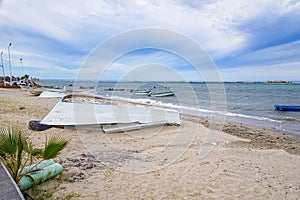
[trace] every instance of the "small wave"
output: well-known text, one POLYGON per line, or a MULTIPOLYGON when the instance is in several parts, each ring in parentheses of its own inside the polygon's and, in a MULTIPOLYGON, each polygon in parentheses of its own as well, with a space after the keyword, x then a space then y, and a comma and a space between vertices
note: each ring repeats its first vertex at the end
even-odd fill
POLYGON ((300 119, 295 118, 291 117, 288 117, 284 118, 284 120, 294 122, 300 122, 300 119))
POLYGON ((247 115, 238 113, 234 113, 225 111, 209 110, 208 109, 198 108, 186 106, 182 106, 170 103, 164 103, 160 101, 156 100, 146 99, 133 99, 116 96, 112 96, 108 98, 110 98, 114 100, 126 101, 127 102, 138 103, 146 105, 152 105, 160 107, 175 109, 179 111, 190 111, 203 113, 207 114, 224 116, 231 117, 241 118, 254 120, 263 121, 267 121, 277 123, 281 123, 282 121, 264 117, 247 115))
POLYGON ((235 106, 230 108, 232 110, 239 110, 243 108, 244 107, 239 106, 235 106))
POLYGON ((281 123, 281 121, 272 119, 270 118, 262 117, 258 116, 254 116, 242 114, 234 113, 227 112, 226 116, 238 117, 250 119, 262 121, 267 121, 281 123))
POLYGON ((148 105, 153 105, 158 104, 158 101, 149 99, 132 99, 124 97, 114 96, 110 96, 109 99, 122 101, 126 102, 137 103, 148 105))

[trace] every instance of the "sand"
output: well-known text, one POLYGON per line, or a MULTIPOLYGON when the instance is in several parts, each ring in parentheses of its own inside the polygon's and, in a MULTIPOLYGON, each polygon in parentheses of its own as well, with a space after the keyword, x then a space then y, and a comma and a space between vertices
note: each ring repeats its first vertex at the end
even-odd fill
POLYGON ((32 197, 50 199, 298 199, 300 195, 300 137, 271 130, 231 123, 221 123, 188 116, 181 116, 181 127, 170 126, 151 128, 126 133, 110 134, 104 134, 100 131, 79 131, 71 129, 52 128, 41 132, 32 131, 27 128, 29 120, 41 120, 53 107, 59 99, 47 99, 31 96, 28 92, 20 90, 0 89, 0 126, 6 126, 11 124, 20 126, 27 132, 35 145, 40 146, 44 144, 46 134, 60 133, 70 140, 65 150, 55 160, 63 165, 64 170, 63 174, 42 184, 35 188, 27 191, 32 197))

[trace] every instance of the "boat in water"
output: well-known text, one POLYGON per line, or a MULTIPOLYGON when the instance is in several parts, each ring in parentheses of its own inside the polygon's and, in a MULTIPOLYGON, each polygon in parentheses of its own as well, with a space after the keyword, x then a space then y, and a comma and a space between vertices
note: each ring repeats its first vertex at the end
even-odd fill
POLYGON ((150 88, 149 90, 137 90, 133 93, 136 95, 147 95, 151 92, 150 88))
POLYGON ((274 105, 274 109, 277 111, 289 111, 300 112, 300 106, 296 106, 282 105, 274 105))
POLYGON ((148 96, 157 97, 162 97, 173 96, 176 94, 171 91, 166 91, 164 92, 152 92, 148 93, 148 96))

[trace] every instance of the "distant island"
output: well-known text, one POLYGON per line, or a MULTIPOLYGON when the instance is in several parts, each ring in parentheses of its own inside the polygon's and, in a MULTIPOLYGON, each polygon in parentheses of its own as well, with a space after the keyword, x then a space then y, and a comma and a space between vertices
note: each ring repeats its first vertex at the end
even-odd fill
POLYGON ((292 83, 292 81, 282 80, 268 80, 267 83, 292 83))

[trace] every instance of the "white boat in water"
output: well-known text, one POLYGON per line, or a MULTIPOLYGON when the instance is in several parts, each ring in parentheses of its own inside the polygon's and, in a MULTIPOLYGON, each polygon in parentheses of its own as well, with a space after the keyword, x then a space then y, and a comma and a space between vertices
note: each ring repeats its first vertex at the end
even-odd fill
POLYGON ((150 88, 149 90, 137 90, 133 93, 136 95, 147 95, 151 92, 150 88))
POLYGON ((167 91, 157 92, 152 91, 148 93, 148 96, 158 97, 162 97, 173 96, 176 94, 171 91, 167 91))

